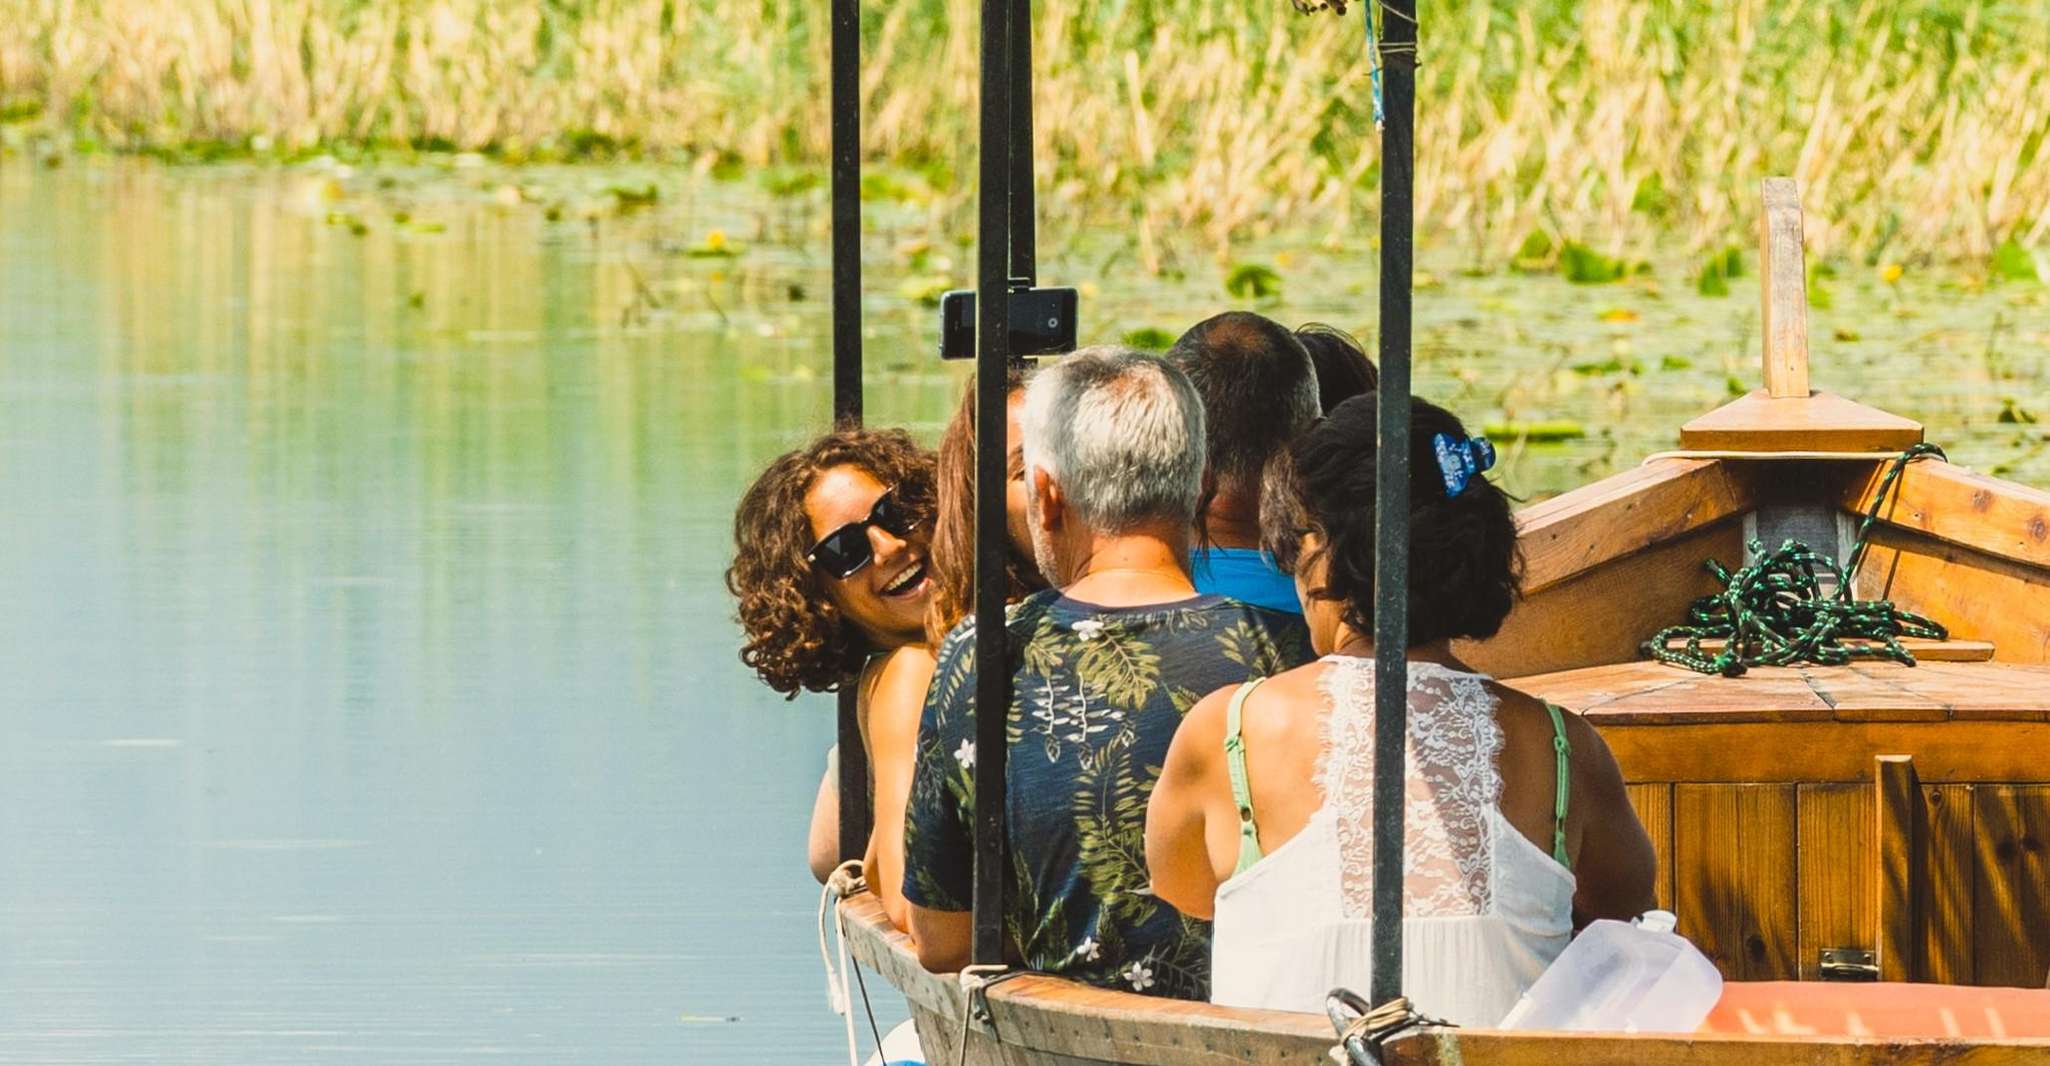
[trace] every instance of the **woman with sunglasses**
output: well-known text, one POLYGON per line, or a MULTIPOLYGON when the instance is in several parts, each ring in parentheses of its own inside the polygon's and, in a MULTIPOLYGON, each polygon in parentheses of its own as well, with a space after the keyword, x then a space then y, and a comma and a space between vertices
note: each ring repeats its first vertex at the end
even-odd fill
MULTIPOLYGON (((935 662, 922 632, 931 589, 928 553, 934 490, 934 457, 900 430, 842 429, 775 459, 743 496, 735 517, 736 555, 726 577, 746 638, 740 656, 770 687, 794 699, 799 691, 826 692, 857 684, 859 721, 870 764, 875 826, 866 857, 867 878, 893 917, 901 921, 902 823, 910 786, 919 716, 935 662)), ((812 871, 823 881, 836 862, 837 793, 830 768, 814 809, 810 853, 812 871)))

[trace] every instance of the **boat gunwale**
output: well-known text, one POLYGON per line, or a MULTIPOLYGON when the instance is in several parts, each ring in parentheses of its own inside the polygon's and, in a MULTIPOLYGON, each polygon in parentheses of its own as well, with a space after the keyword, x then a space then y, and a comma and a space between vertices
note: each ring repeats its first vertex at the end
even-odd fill
MULTIPOLYGON (((1164 1066, 1203 1061, 1237 1062, 1242 1052, 1194 1047, 1184 1041, 1218 1037, 1267 1052, 1257 1062, 1318 1061, 1337 1042, 1326 1018, 1312 1013, 1230 1007, 1089 987, 1053 975, 1023 974, 989 987, 984 994, 1005 1048, 1067 1057, 1059 1061, 1164 1066), (1053 1029, 1082 1040, 1085 1045, 1047 1046, 1034 1038, 1053 1029), (1149 1028, 1183 1028, 1181 1041, 1147 1040, 1149 1028)), ((1980 1037, 1805 1035, 1712 1032, 1675 1034, 1520 1031, 1421 1027, 1387 1044, 1389 1066, 1456 1063, 1472 1066, 1550 1061, 1548 1056, 1568 1056, 1576 1063, 1678 1062, 1756 1066, 1801 1062, 1882 1063, 2020 1062, 2007 1052, 2018 1049, 2050 1049, 2050 1037, 1980 1037)), ((851 954, 898 988, 912 1004, 958 1029, 967 997, 956 975, 929 973, 918 964, 907 936, 890 925, 877 899, 866 893, 838 904, 851 954)))

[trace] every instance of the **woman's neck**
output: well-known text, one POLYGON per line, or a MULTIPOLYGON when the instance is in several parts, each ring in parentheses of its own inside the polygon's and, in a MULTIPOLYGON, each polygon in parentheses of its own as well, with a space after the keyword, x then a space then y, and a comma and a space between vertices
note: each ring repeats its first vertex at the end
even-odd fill
MULTIPOLYGON (((1468 670, 1467 665, 1453 652, 1450 639, 1410 646, 1404 658, 1412 662, 1427 662, 1462 671, 1468 670)), ((1372 659, 1375 655, 1375 647, 1371 636, 1362 634, 1342 624, 1330 654, 1350 657, 1372 659)))

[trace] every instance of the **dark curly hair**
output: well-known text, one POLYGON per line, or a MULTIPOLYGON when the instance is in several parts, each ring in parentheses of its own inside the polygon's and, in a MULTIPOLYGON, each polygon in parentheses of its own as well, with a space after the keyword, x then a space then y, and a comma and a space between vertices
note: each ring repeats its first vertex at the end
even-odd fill
MULTIPOLYGON (((972 610, 975 560, 975 388, 971 381, 956 413, 940 439, 937 457, 938 500, 929 554, 932 588, 925 625, 928 642, 935 647, 972 610)), ((1014 601, 1047 585, 1034 560, 1006 544, 1007 601, 1014 601)), ((1028 370, 1015 364, 1007 372, 1005 384, 1007 398, 1024 387, 1028 370)))
MULTIPOLYGON (((1411 400, 1411 551, 1408 597, 1409 643, 1416 646, 1454 638, 1486 639, 1498 632, 1518 593, 1521 569, 1515 522, 1507 494, 1478 473, 1458 497, 1448 497, 1432 444, 1438 432, 1465 439, 1467 430, 1455 415, 1422 399, 1411 400)), ((1375 554, 1374 540, 1378 397, 1370 393, 1342 402, 1293 444, 1285 461, 1271 465, 1262 498, 1262 542, 1280 566, 1292 573, 1300 561, 1302 532, 1320 533, 1327 567, 1323 585, 1311 592, 1318 598, 1342 601, 1344 622, 1362 635, 1373 633, 1375 554)))
POLYGON ((803 500, 821 473, 837 466, 853 465, 897 490, 899 499, 914 513, 930 517, 934 494, 934 457, 903 431, 842 428, 774 460, 743 495, 735 515, 735 558, 726 573, 726 586, 738 600, 738 618, 746 637, 739 656, 768 686, 792 699, 802 690, 834 691, 856 676, 873 649, 859 631, 844 620, 806 556, 813 544, 813 533, 803 500))

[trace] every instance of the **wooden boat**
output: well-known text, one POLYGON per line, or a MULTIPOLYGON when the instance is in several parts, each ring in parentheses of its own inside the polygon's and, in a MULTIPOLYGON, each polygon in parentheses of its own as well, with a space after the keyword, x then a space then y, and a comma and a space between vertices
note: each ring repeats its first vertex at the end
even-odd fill
MULTIPOLYGON (((1762 258, 1766 387, 1682 427, 1676 452, 1520 512, 1526 595, 1498 637, 1462 650, 1478 667, 1587 716, 1614 750, 1660 856, 1657 896, 1730 982, 1703 1032, 1686 1035, 1554 1034, 1431 1028, 1407 1030, 1383 1048, 1387 1063, 1704 1063, 2050 1063, 2050 636, 2050 494, 1927 458, 1908 464, 1878 515, 1854 590, 1940 621, 1953 638, 1917 647, 1919 662, 1754 668, 1740 678, 1704 675, 1640 658, 1639 645, 1716 585, 1703 560, 1742 561, 1748 540, 1804 531, 1809 543, 1842 543, 1874 504, 1891 457, 1924 438, 1920 425, 1808 386, 1799 208, 1790 182, 1768 182, 1762 258)), ((1326 1017, 1165 1001, 1026 974, 970 994, 954 976, 925 973, 870 899, 841 904, 853 954, 906 994, 930 1061, 999 1064, 1325 1063, 1336 1038, 1326 1017)))

